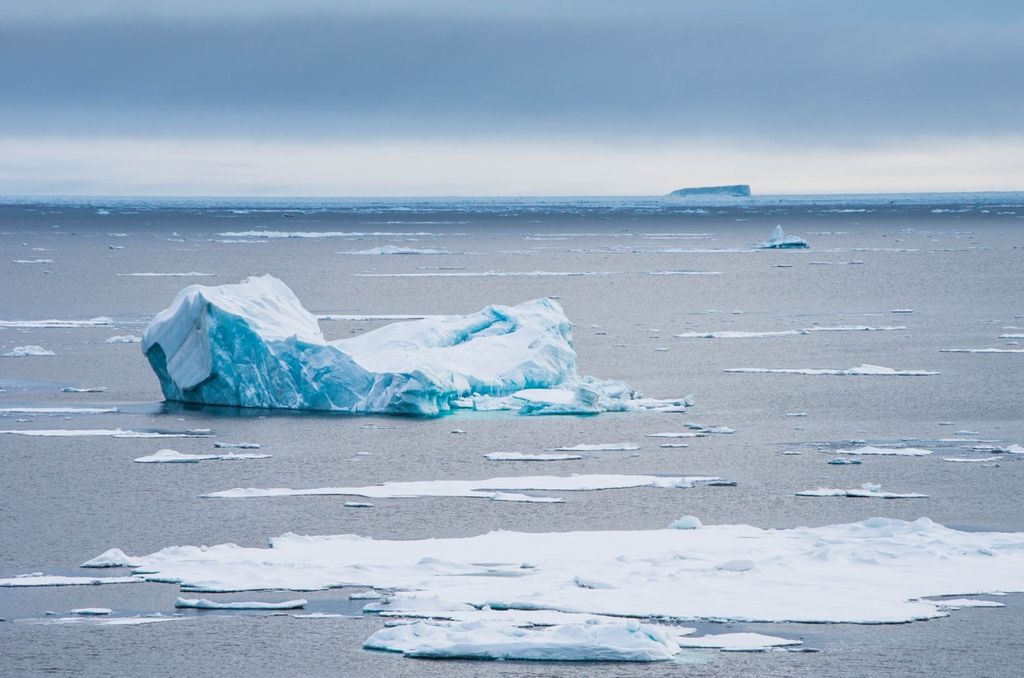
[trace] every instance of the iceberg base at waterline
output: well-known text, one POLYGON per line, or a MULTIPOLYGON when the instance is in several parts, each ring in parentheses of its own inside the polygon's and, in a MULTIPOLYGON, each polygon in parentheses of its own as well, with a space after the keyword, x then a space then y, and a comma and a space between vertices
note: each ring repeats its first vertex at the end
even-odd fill
POLYGON ((514 306, 490 306, 466 316, 440 316, 394 323, 352 338, 326 341, 315 318, 282 281, 266 274, 235 284, 216 286, 191 285, 180 291, 172 305, 157 315, 144 332, 142 347, 168 400, 211 405, 433 416, 456 409, 515 410, 525 414, 590 414, 602 412, 678 408, 691 404, 687 398, 664 400, 646 398, 622 382, 578 375, 570 322, 558 302, 546 297, 514 306))

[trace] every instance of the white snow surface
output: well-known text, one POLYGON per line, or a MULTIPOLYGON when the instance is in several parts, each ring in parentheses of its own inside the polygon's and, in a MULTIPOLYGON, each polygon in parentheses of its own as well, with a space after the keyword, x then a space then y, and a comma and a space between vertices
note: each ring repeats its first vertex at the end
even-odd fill
POLYGON ((512 490, 529 491, 589 491, 645 487, 668 488, 690 488, 697 484, 721 480, 717 477, 703 476, 591 475, 501 477, 479 480, 447 480, 386 482, 379 485, 356 487, 328 487, 305 489, 277 488, 237 488, 201 495, 207 498, 251 498, 266 497, 339 495, 375 498, 452 497, 482 498, 500 501, 552 503, 564 501, 555 497, 540 497, 508 492, 512 490))
POLYGON ((762 650, 767 648, 800 645, 801 641, 757 633, 739 632, 735 633, 711 634, 698 637, 689 637, 677 638, 676 642, 682 647, 727 649, 735 651, 745 650, 749 651, 762 650))
POLYGON ((30 429, 0 430, 0 434, 8 434, 35 437, 104 437, 127 438, 178 438, 209 437, 209 433, 195 432, 159 432, 126 430, 118 428, 114 429, 30 429))
POLYGON ((493 461, 556 461, 577 460, 582 459, 582 456, 575 454, 548 454, 544 453, 538 454, 531 454, 516 452, 495 452, 486 454, 483 457, 493 461))
POLYGON ((112 577, 89 577, 33 574, 26 576, 18 576, 7 578, 0 578, 0 588, 40 587, 51 586, 65 586, 138 583, 145 581, 142 577, 134 576, 112 577))
POLYGON ((558 611, 599 615, 778 622, 896 623, 945 616, 941 604, 926 597, 1024 591, 1024 533, 964 532, 946 528, 924 517, 913 522, 875 517, 861 522, 812 528, 762 529, 745 525, 706 525, 697 530, 587 531, 552 533, 493 532, 468 538, 387 541, 352 535, 320 536, 284 535, 272 540, 270 549, 223 544, 216 546, 176 546, 136 559, 138 577, 153 581, 175 582, 192 591, 314 590, 350 586, 392 590, 386 608, 400 615, 407 604, 422 617, 425 599, 436 598, 435 609, 458 608, 458 620, 497 619, 511 611, 518 611, 517 621, 527 622, 536 613, 558 611))
POLYGON ((636 620, 616 621, 536 627, 524 627, 510 623, 475 621, 465 622, 424 621, 384 628, 376 632, 365 641, 364 648, 397 652, 409 657, 505 660, 600 661, 636 661, 643 662, 668 660, 681 650, 665 627, 642 624, 636 620))
POLYGON ((1 407, 0 414, 54 415, 91 414, 100 414, 115 413, 120 411, 116 408, 86 407, 1 407))
POLYGON ((632 443, 605 443, 603 444, 581 444, 552 448, 552 451, 559 452, 594 452, 617 451, 635 451, 640 449, 639 445, 632 443))
POLYGON ((112 318, 102 316, 84 320, 49 319, 43 320, 0 320, 0 328, 42 329, 51 328, 70 328, 104 326, 110 326, 113 322, 112 318))
POLYGON ((797 492, 795 496, 806 497, 837 497, 860 498, 903 499, 928 498, 928 495, 916 493, 899 493, 882 491, 880 485, 873 483, 864 483, 860 488, 848 489, 822 488, 797 492))
POLYGON ((116 548, 111 548, 98 556, 87 561, 79 566, 85 568, 107 568, 128 566, 132 564, 132 559, 120 549, 116 548))
POLYGON ((846 376, 931 376, 938 375, 938 372, 917 370, 898 370, 891 368, 867 364, 845 369, 790 368, 730 368, 723 371, 733 373, 763 373, 817 375, 846 376))
POLYGON ((904 447, 887 447, 864 446, 849 449, 825 450, 833 454, 852 455, 896 456, 924 456, 933 454, 932 450, 920 448, 904 447))
POLYGON ((513 306, 491 306, 468 316, 441 316, 391 324, 352 338, 329 342, 324 339, 315 316, 306 310, 286 284, 267 274, 235 284, 212 287, 193 285, 181 290, 171 306, 157 315, 144 333, 142 346, 168 400, 249 407, 434 415, 459 407, 479 408, 481 398, 499 399, 501 403, 486 403, 486 409, 518 409, 524 413, 585 413, 661 408, 686 404, 687 400, 657 401, 646 399, 622 382, 597 380, 577 374, 571 323, 555 300, 540 299, 513 306), (509 396, 526 391, 553 390, 570 401, 536 402, 509 396))

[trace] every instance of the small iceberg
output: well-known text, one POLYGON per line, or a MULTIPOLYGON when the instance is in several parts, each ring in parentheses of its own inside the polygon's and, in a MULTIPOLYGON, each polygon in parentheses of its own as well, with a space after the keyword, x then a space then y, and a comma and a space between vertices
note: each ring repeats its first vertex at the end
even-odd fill
POLYGON ((796 646, 803 644, 799 640, 784 638, 756 633, 741 632, 737 633, 710 634, 698 637, 686 637, 675 639, 681 647, 719 649, 737 652, 738 651, 757 652, 776 647, 796 646))
POLYGON ((81 564, 80 567, 85 568, 104 568, 127 567, 132 565, 132 559, 120 549, 116 548, 112 548, 99 555, 81 564))
POLYGON ((263 454, 241 453, 211 454, 184 454, 172 449, 161 449, 153 454, 133 459, 137 463, 197 463, 202 461, 217 460, 231 461, 238 460, 247 460, 268 458, 270 455, 263 454))
POLYGON ((760 249, 806 249, 810 246, 807 241, 796 236, 785 234, 781 225, 777 225, 768 240, 757 247, 760 249))
POLYGON ((122 344, 141 343, 142 339, 135 335, 114 335, 105 340, 105 343, 110 344, 122 344))
POLYGON ((286 284, 267 274, 238 283, 213 287, 193 285, 180 291, 172 305, 155 317, 143 335, 142 347, 168 400, 212 405, 434 416, 459 408, 486 409, 515 409, 525 414, 556 414, 661 409, 687 405, 688 399, 664 400, 647 399, 621 381, 605 381, 578 375, 571 324, 558 303, 548 297, 513 306, 491 306, 468 316, 446 316, 394 323, 355 337, 329 342, 324 339, 315 316, 306 310, 286 284), (538 397, 549 390, 555 398, 538 397))
POLYGON ((898 493, 882 491, 880 485, 873 483, 864 483, 860 488, 850 489, 819 488, 815 490, 807 490, 795 493, 798 497, 839 497, 862 498, 903 499, 928 498, 928 495, 916 493, 898 493))

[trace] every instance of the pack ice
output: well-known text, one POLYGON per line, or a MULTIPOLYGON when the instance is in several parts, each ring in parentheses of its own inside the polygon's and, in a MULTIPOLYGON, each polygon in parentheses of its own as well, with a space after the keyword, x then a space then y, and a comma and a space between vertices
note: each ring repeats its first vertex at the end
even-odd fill
POLYGON ((529 414, 580 413, 649 409, 685 405, 687 400, 648 400, 623 382, 599 380, 577 374, 570 322, 556 300, 540 299, 513 306, 490 306, 467 316, 441 316, 391 324, 353 338, 327 342, 315 318, 284 283, 268 274, 221 286, 191 285, 181 290, 171 306, 157 315, 144 332, 142 347, 168 400, 217 405, 433 416, 458 408, 485 409, 516 409, 529 414), (515 397, 528 389, 530 398, 515 397))

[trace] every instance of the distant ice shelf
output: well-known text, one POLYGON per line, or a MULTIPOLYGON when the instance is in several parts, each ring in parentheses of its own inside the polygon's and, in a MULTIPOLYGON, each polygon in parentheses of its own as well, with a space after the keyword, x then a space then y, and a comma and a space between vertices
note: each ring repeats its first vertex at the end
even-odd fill
POLYGON ((539 299, 514 306, 490 306, 467 316, 438 316, 393 324, 350 338, 329 342, 324 339, 315 316, 307 311, 284 282, 267 275, 215 287, 193 285, 182 289, 171 306, 157 315, 143 334, 142 348, 159 380, 167 400, 229 406, 435 416, 459 408, 486 410, 514 409, 524 414, 590 414, 602 412, 677 408, 690 404, 687 398, 660 400, 647 398, 622 382, 582 376, 577 372, 571 322, 554 299, 539 299))

